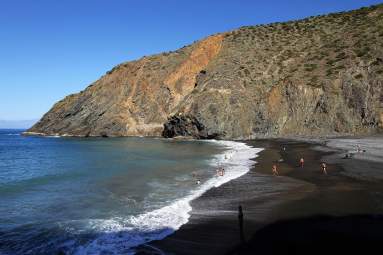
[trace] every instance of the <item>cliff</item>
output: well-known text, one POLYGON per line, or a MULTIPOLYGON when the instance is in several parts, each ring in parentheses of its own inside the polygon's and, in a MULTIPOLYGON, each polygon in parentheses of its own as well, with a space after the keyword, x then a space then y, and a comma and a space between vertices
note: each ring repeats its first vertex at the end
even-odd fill
POLYGON ((303 20, 245 27, 229 32, 217 34, 175 51, 151 56, 118 65, 80 93, 71 95, 56 103, 50 111, 28 131, 36 133, 81 136, 180 136, 193 136, 199 138, 226 138, 243 139, 259 137, 281 137, 299 135, 311 136, 322 135, 365 134, 379 131, 383 125, 383 4, 354 11, 307 18, 303 20))

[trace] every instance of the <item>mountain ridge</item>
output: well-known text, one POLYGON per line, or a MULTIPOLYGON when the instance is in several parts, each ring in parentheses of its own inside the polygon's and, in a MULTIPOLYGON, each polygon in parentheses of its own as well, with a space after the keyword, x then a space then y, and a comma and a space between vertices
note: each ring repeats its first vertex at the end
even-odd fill
POLYGON ((246 26, 232 31, 215 34, 175 51, 145 57, 118 65, 80 93, 70 95, 56 103, 28 132, 52 135, 95 136, 190 136, 198 138, 250 139, 260 137, 271 137, 361 134, 378 132, 383 127, 383 91, 382 86, 383 60, 383 4, 351 11, 313 17, 295 21, 271 23, 266 25, 246 26))

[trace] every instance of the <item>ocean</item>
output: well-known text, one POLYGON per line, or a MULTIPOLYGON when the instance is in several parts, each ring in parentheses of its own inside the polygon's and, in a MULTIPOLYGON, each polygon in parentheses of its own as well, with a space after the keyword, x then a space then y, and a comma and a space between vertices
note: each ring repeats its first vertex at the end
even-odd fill
POLYGON ((0 254, 85 254, 134 254, 134 247, 155 240, 163 239, 188 221, 191 209, 190 202, 208 190, 245 174, 255 162, 253 160, 261 149, 251 147, 241 142, 225 141, 187 141, 164 139, 131 137, 127 138, 81 138, 59 137, 34 137, 21 135, 22 130, 11 130, 1 129, 0 137, 0 254), (221 167, 225 169, 225 176, 217 176, 216 170, 221 167))

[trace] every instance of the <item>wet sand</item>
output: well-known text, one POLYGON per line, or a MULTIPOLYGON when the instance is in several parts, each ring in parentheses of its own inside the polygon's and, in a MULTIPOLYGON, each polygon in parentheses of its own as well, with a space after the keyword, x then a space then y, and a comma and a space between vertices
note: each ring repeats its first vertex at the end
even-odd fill
MULTIPOLYGON (((210 190, 199 198, 192 202, 193 209, 190 221, 173 234, 162 240, 151 242, 149 245, 138 247, 137 254, 224 254, 229 253, 239 244, 238 209, 239 205, 243 206, 245 239, 249 240, 256 232, 267 225, 280 220, 299 219, 317 215, 344 216, 366 214, 383 214, 383 183, 378 180, 369 181, 345 174, 347 165, 350 161, 345 162, 339 161, 328 164, 328 175, 322 174, 320 168, 321 159, 332 156, 336 153, 329 150, 313 150, 318 145, 301 142, 277 140, 262 140, 247 142, 251 145, 265 148, 256 159, 258 163, 245 175, 221 186, 210 190), (280 177, 271 176, 271 167, 278 159, 283 159, 283 162, 277 163, 280 177), (298 162, 302 156, 305 160, 305 168, 300 168, 298 162), (286 147, 285 151, 280 148, 286 147)), ((353 167, 365 167, 365 171, 369 171, 365 161, 354 160, 353 167)))

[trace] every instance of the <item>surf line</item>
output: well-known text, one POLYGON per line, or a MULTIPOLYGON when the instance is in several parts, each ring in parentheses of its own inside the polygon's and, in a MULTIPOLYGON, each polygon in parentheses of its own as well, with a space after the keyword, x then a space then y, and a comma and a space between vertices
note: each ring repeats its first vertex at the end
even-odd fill
POLYGON ((164 239, 167 236, 177 231, 180 227, 188 222, 192 212, 191 202, 213 187, 218 187, 247 173, 256 162, 252 160, 257 157, 259 152, 264 148, 254 148, 242 142, 215 140, 206 140, 225 148, 224 152, 215 156, 208 164, 214 168, 218 166, 223 166, 226 170, 224 176, 215 176, 200 184, 188 195, 175 201, 169 205, 140 215, 128 217, 127 219, 110 219, 104 222, 106 225, 114 227, 106 231, 91 242, 80 247, 75 254, 81 254, 105 252, 123 252, 127 253, 127 249, 134 255, 134 247, 146 244, 151 241, 164 239))

